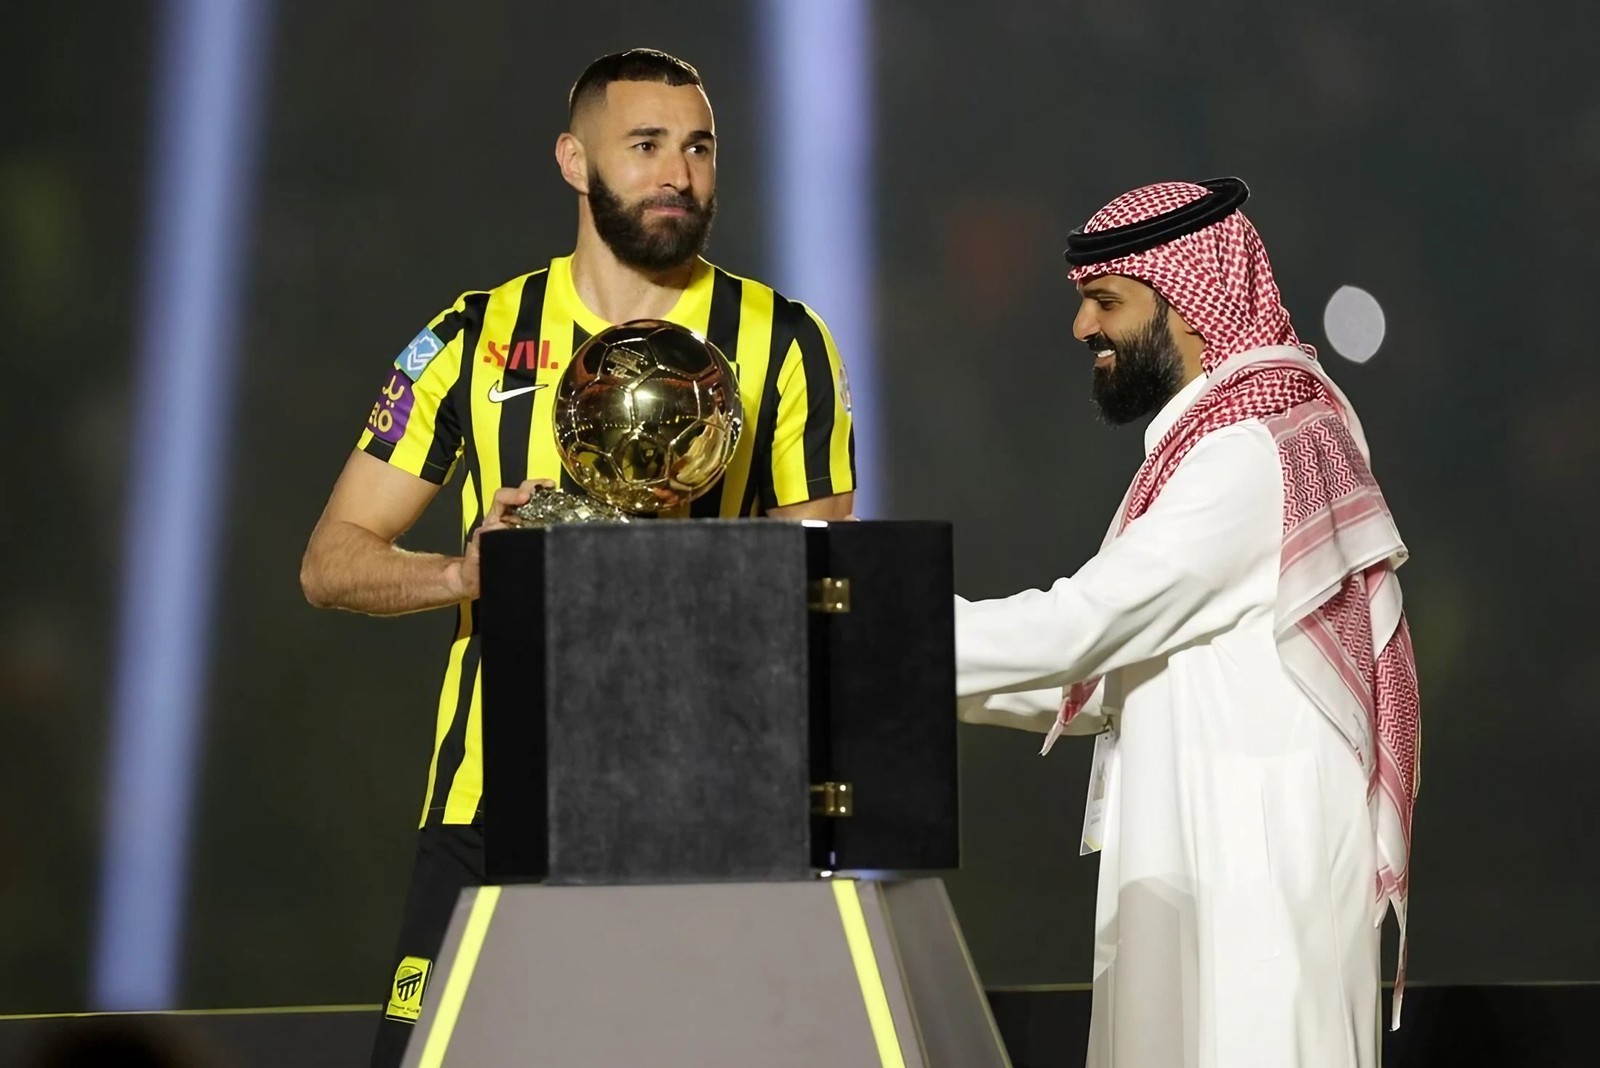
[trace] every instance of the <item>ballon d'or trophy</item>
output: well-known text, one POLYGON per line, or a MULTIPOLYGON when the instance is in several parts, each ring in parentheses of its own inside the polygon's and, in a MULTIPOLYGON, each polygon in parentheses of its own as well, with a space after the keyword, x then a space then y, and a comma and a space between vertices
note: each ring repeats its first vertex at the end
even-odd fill
POLYGON ((539 527, 558 523, 597 521, 629 522, 635 516, 655 515, 695 500, 714 486, 734 454, 742 426, 742 406, 734 368, 716 346, 689 329, 662 320, 634 320, 597 333, 576 351, 561 375, 554 400, 553 431, 562 466, 583 493, 542 488, 507 518, 516 527, 539 527))

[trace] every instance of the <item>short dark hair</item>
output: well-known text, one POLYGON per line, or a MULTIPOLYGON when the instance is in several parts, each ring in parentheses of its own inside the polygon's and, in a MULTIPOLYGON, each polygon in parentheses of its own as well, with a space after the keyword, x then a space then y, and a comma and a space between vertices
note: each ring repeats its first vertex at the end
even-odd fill
POLYGON ((659 50, 644 48, 637 48, 596 58, 574 83, 569 95, 569 124, 583 104, 603 98, 609 84, 624 81, 664 83, 671 86, 689 85, 703 87, 699 73, 691 64, 659 50))

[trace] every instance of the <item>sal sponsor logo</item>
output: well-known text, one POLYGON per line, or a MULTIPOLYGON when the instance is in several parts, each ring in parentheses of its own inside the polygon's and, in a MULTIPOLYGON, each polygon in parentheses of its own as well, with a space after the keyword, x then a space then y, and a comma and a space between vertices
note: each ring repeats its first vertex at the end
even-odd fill
POLYGON ((415 400, 412 380, 400 369, 391 371, 369 415, 367 426, 375 437, 392 445, 397 444, 403 437, 415 400))
MULTIPOLYGON (((480 358, 482 362, 504 370, 516 371, 559 370, 561 362, 550 360, 550 341, 522 340, 500 344, 490 338, 486 343, 486 350, 480 358)), ((504 381, 490 386, 487 397, 490 402, 496 404, 546 388, 548 383, 531 384, 512 388, 502 388, 504 381)))
POLYGON ((491 339, 486 342, 486 350, 480 358, 483 363, 492 364, 501 369, 519 369, 532 370, 543 369, 558 370, 561 365, 559 361, 551 362, 550 357, 550 342, 546 340, 539 341, 523 340, 502 345, 491 339))
POLYGON ((411 1023, 415 1023, 421 1015, 423 998, 432 968, 431 959, 407 956, 402 960, 396 972, 385 1014, 390 1019, 411 1023))

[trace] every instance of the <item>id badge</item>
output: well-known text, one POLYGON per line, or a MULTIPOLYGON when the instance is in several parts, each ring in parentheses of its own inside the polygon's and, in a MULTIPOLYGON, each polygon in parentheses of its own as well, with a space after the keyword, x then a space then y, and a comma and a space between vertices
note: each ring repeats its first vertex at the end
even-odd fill
POLYGON ((1096 736, 1095 746, 1090 776, 1080 848, 1080 856, 1098 852, 1102 847, 1109 783, 1112 773, 1118 732, 1114 728, 1103 731, 1096 736))

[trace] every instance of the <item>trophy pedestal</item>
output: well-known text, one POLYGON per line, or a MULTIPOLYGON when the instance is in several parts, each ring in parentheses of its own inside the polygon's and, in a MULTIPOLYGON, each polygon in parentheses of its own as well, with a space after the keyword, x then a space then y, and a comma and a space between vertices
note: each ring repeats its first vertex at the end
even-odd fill
POLYGON ((956 867, 959 859, 950 527, 943 523, 699 521, 571 524, 491 532, 482 538, 481 644, 485 859, 491 883, 502 884, 463 892, 408 1047, 406 1065, 718 1066, 749 1065, 1005 1065, 1005 1055, 940 881, 818 878, 819 871, 904 873, 956 867))
POLYGON ((1001 1068, 1008 1060, 939 879, 890 883, 814 879, 805 881, 661 886, 489 887, 463 893, 425 996, 429 1006, 407 1048, 406 1067, 560 1065, 566 1068, 761 1066, 884 1065, 1001 1068))

